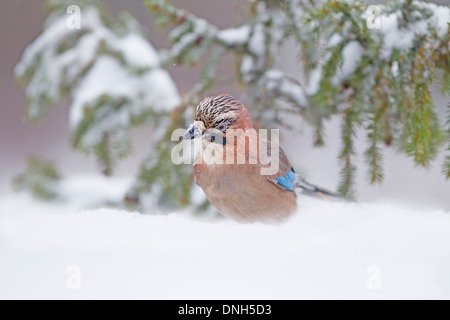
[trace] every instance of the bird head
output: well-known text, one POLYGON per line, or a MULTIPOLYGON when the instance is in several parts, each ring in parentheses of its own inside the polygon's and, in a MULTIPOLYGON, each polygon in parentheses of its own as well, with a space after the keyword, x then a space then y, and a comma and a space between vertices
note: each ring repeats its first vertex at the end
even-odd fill
POLYGON ((202 100, 196 109, 196 113, 194 121, 188 128, 182 139, 187 140, 202 138, 210 142, 226 144, 226 134, 228 129, 240 129, 244 130, 252 128, 251 118, 249 113, 245 106, 235 98, 227 94, 221 94, 220 96, 208 97, 202 100))

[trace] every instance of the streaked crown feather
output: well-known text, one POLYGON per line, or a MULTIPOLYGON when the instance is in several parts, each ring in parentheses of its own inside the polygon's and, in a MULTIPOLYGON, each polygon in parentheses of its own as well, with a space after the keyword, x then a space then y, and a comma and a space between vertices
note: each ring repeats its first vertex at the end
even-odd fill
POLYGON ((239 114, 239 110, 241 103, 237 99, 230 95, 226 94, 224 94, 217 96, 204 98, 197 107, 195 121, 202 121, 205 125, 206 128, 216 127, 215 126, 221 123, 227 122, 229 124, 237 120, 239 114))

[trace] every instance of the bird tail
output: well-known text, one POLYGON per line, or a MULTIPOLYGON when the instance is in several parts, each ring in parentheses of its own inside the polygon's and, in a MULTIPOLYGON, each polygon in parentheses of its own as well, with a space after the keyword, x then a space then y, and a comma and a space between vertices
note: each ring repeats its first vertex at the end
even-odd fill
POLYGON ((301 175, 297 174, 296 175, 296 186, 302 189, 302 193, 303 192, 307 195, 315 197, 321 196, 320 197, 326 200, 328 200, 326 196, 329 196, 337 198, 345 199, 345 197, 344 196, 340 194, 326 189, 310 183, 305 180, 301 175))

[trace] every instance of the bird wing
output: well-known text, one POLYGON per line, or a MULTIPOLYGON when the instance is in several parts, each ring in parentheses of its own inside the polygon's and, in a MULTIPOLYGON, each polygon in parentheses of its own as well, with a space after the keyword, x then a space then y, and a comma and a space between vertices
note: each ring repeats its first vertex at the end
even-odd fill
MULTIPOLYGON (((282 148, 274 142, 269 139, 265 142, 261 138, 259 147, 265 148, 264 142, 267 146, 267 155, 268 157, 272 156, 272 147, 278 147, 279 163, 279 167, 276 174, 264 176, 266 179, 275 184, 280 188, 290 191, 295 192, 295 187, 301 188, 305 193, 305 194, 314 196, 319 194, 322 198, 326 195, 332 196, 338 198, 344 198, 339 194, 308 182, 300 175, 295 172, 286 155, 282 148)), ((259 161, 259 167, 268 167, 269 165, 264 162, 259 161)))
MULTIPOLYGON (((276 154, 272 154, 272 148, 274 147, 278 148, 278 169, 276 173, 272 175, 266 175, 265 178, 271 182, 275 184, 280 188, 290 191, 294 192, 296 182, 295 173, 285 153, 281 147, 277 144, 269 139, 265 140, 260 139, 259 148, 266 148, 268 159, 272 156, 276 156, 276 154)), ((272 164, 266 164, 266 161, 262 162, 260 157, 258 163, 260 167, 267 167, 272 164)))

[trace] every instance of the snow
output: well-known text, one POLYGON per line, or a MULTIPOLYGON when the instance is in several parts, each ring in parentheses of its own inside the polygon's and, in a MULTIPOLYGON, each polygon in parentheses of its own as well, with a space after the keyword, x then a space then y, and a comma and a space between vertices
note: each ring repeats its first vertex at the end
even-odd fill
POLYGON ((392 64, 391 70, 394 77, 398 77, 399 73, 399 70, 398 61, 393 61, 392 64))
POLYGON ((334 33, 328 41, 327 45, 331 48, 337 46, 342 40, 343 42, 343 37, 339 34, 338 33, 334 33))
POLYGON ((159 58, 154 48, 144 39, 136 34, 131 34, 127 36, 118 40, 117 43, 117 49, 121 50, 123 51, 126 62, 139 67, 154 68, 159 66, 159 58))
POLYGON ((249 80, 249 76, 248 75, 252 70, 254 62, 252 61, 254 60, 251 56, 247 55, 243 57, 242 60, 240 67, 240 71, 244 78, 245 80, 246 78, 248 82, 249 80))
POLYGON ((188 34, 183 36, 177 43, 173 44, 172 49, 171 47, 171 52, 173 56, 180 56, 186 49, 188 47, 198 39, 199 35, 195 33, 190 33, 188 34))
POLYGON ((29 114, 37 119, 43 112, 42 97, 48 97, 55 103, 63 98, 64 87, 71 87, 71 103, 69 115, 69 126, 73 131, 79 128, 88 110, 97 106, 99 98, 106 96, 112 99, 102 104, 102 108, 95 113, 96 125, 89 127, 80 144, 83 148, 88 149, 98 144, 103 138, 105 133, 115 133, 121 147, 126 148, 126 134, 132 118, 138 118, 151 109, 156 113, 169 111, 181 102, 178 91, 167 71, 161 69, 158 54, 148 41, 137 31, 130 31, 126 34, 117 35, 103 23, 95 6, 82 9, 82 30, 71 30, 66 27, 66 16, 51 16, 43 33, 27 48, 15 70, 17 76, 22 77, 30 72, 32 76, 26 90, 30 99, 29 114), (112 108, 120 108, 114 115, 110 112, 112 108), (60 47, 69 47, 61 52, 60 47))
MULTIPOLYGON (((265 67, 265 40, 264 28, 262 24, 259 22, 253 25, 247 42, 249 51, 252 55, 244 55, 241 62, 240 69, 241 76, 243 81, 248 83, 254 80, 257 73, 263 71, 265 67)), ((245 28, 241 26, 240 30, 245 30, 245 28)), ((234 34, 238 31, 233 31, 234 34)))
MULTIPOLYGON (((209 24, 206 20, 200 18, 198 18, 193 21, 193 30, 183 35, 177 42, 172 45, 171 52, 171 56, 178 57, 184 53, 188 47, 189 47, 200 38, 207 38, 209 33, 213 34, 217 32, 215 27, 209 24)), ((170 35, 171 37, 175 37, 179 35, 174 35, 178 32, 183 29, 177 29, 175 28, 170 35)))
POLYGON ((34 41, 32 46, 28 46, 24 52, 21 63, 16 66, 15 71, 16 73, 23 74, 28 64, 32 63, 38 57, 40 52, 52 42, 56 39, 60 39, 65 37, 69 34, 71 30, 66 27, 66 19, 60 19, 52 25, 45 30, 45 32, 41 35, 34 41))
POLYGON ((311 71, 309 76, 309 80, 306 86, 305 87, 305 91, 308 95, 312 96, 313 95, 319 90, 320 82, 322 78, 322 69, 320 68, 315 68, 315 69, 311 71))
POLYGON ((399 23, 400 14, 398 11, 388 15, 382 15, 378 18, 381 19, 381 30, 383 34, 384 44, 381 54, 385 59, 389 59, 393 49, 402 49, 407 50, 413 47, 415 38, 427 34, 430 26, 436 27, 438 38, 443 38, 448 31, 448 22, 450 18, 450 8, 443 6, 439 6, 435 4, 415 2, 415 5, 429 9, 432 13, 431 17, 425 20, 420 20, 416 22, 408 24, 407 28, 399 28, 399 23))
POLYGON ((101 95, 111 95, 116 97, 132 95, 135 89, 136 82, 120 64, 117 60, 111 57, 105 56, 98 59, 94 66, 89 71, 75 92, 74 99, 71 106, 70 112, 69 123, 71 128, 75 129, 83 119, 85 111, 91 101, 95 102, 101 95))
MULTIPOLYGON (((36 71, 45 74, 46 69, 56 69, 56 64, 60 68, 67 68, 81 72, 86 65, 91 61, 97 49, 98 40, 109 38, 113 36, 110 31, 105 28, 100 20, 97 10, 91 7, 89 7, 82 11, 83 31, 90 31, 90 33, 82 36, 79 41, 79 45, 63 53, 58 60, 55 56, 58 51, 59 45, 69 39, 74 35, 75 31, 67 28, 66 23, 66 17, 60 17, 47 26, 43 33, 35 39, 33 43, 26 48, 21 60, 15 69, 16 76, 25 74, 28 69, 33 67, 35 63, 37 63, 39 59, 43 59, 42 64, 49 68, 36 71)), ((52 78, 48 77, 49 82, 52 78)))
POLYGON ((181 210, 168 215, 144 214, 103 208, 98 203, 93 207, 94 198, 116 202, 128 187, 130 179, 109 179, 85 176, 68 178, 62 188, 63 193, 76 196, 67 203, 45 204, 34 201, 27 194, 9 194, 0 196, 0 298, 28 298, 93 299, 97 298, 258 299, 333 298, 386 299, 450 298, 450 213, 440 211, 426 212, 388 204, 358 204, 322 201, 299 196, 299 211, 290 221, 280 226, 257 224, 239 224, 225 219, 213 220, 197 220, 181 210), (80 272, 80 290, 72 290, 66 285, 75 266, 80 272), (370 286, 375 275, 381 287, 370 286))
POLYGON ((265 46, 264 42, 265 42, 264 28, 262 24, 260 23, 256 23, 252 31, 252 34, 249 43, 249 48, 250 52, 251 52, 257 56, 261 57, 265 52, 264 50, 265 46))
MULTIPOLYGON (((381 16, 381 21, 382 25, 381 29, 384 34, 384 46, 382 49, 382 55, 387 59, 390 57, 391 53, 394 48, 399 48, 408 49, 412 45, 412 41, 414 38, 414 31, 410 30, 398 29, 398 13, 396 12, 387 16, 381 16)), ((426 26, 426 22, 422 22, 421 27, 426 26)))
POLYGON ((162 111, 169 110, 179 103, 179 97, 174 83, 166 71, 159 69, 153 69, 141 76, 136 76, 129 71, 117 60, 108 56, 101 56, 96 62, 83 79, 75 91, 69 115, 69 124, 72 130, 76 129, 84 118, 85 112, 97 105, 96 100, 105 95, 119 100, 130 101, 125 107, 118 109, 113 113, 110 112, 114 105, 107 105, 103 107, 104 112, 99 111, 97 115, 98 121, 93 130, 89 131, 83 139, 84 146, 94 146, 102 140, 104 133, 120 130, 126 131, 131 117, 137 117, 150 107, 155 111, 162 111))
POLYGON ((440 5, 433 3, 417 2, 416 4, 419 8, 422 7, 429 9, 432 13, 431 19, 435 24, 439 37, 445 36, 448 31, 448 23, 450 19, 450 9, 448 6, 440 5))
POLYGON ((262 80, 264 82, 264 86, 268 92, 278 92, 284 97, 286 97, 300 106, 307 106, 307 99, 303 90, 299 83, 292 79, 288 77, 281 71, 273 69, 268 69, 265 73, 262 80))
POLYGON ((122 98, 138 102, 131 105, 127 108, 122 108, 116 112, 113 116, 107 118, 106 128, 96 124, 95 137, 91 137, 93 141, 88 144, 93 145, 103 136, 103 132, 119 127, 127 127, 131 116, 137 116, 150 106, 156 111, 162 111, 169 110, 174 106, 178 104, 180 100, 175 85, 167 72, 160 69, 153 69, 143 75, 138 77, 131 73, 117 60, 108 56, 102 56, 96 62, 86 75, 75 92, 73 101, 71 105, 69 120, 70 128, 75 129, 83 119, 86 110, 96 105, 96 100, 105 95, 119 99, 122 98))
POLYGON ((217 38, 228 46, 238 45, 242 45, 246 43, 249 39, 251 29, 248 25, 244 25, 238 28, 231 28, 220 31, 217 35, 217 38))
POLYGON ((364 48, 356 41, 350 41, 343 49, 342 53, 343 61, 342 65, 340 68, 340 77, 344 78, 352 74, 356 69, 359 65, 361 61, 361 57, 364 52, 364 48))

